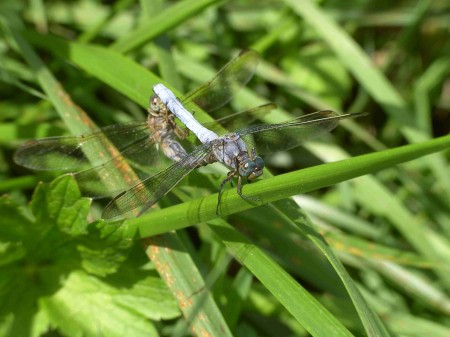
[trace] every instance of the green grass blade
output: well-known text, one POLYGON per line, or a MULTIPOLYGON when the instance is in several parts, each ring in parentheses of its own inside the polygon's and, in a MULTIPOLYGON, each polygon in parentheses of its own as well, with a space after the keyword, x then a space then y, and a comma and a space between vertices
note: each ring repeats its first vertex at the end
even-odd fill
POLYGON ((177 233, 167 233, 161 236, 154 236, 144 241, 147 246, 146 252, 150 260, 154 262, 156 268, 176 299, 179 307, 190 326, 190 330, 199 335, 206 332, 212 336, 220 335, 227 336, 232 335, 213 297, 202 276, 188 251, 179 238, 177 233))
MULTIPOLYGON (((77 106, 72 100, 69 94, 65 91, 63 87, 39 58, 31 47, 22 37, 18 31, 13 29, 9 31, 15 42, 17 44, 23 55, 35 73, 38 81, 44 91, 69 129, 74 134, 80 134, 91 131, 98 128, 95 124, 84 111, 77 106)), ((111 181, 106 182, 106 187, 115 185, 118 181, 112 179, 119 179, 118 176, 127 175, 131 182, 137 183, 138 179, 132 170, 128 168, 127 172, 120 172, 117 169, 117 174, 111 174, 111 181)), ((104 148, 104 144, 98 143, 96 150, 85 154, 89 158, 96 158, 100 152, 105 155, 114 155, 114 147, 104 148)))
MULTIPOLYGON (((356 157, 336 162, 321 165, 285 174, 244 186, 244 192, 248 195, 258 195, 266 203, 282 199, 296 194, 305 193, 364 175, 372 173, 436 152, 445 150, 450 148, 450 136, 445 136, 422 143, 409 145, 356 157)), ((139 218, 127 221, 132 236, 146 237, 185 227, 197 223, 213 219, 217 217, 215 210, 217 202, 217 194, 151 213, 146 214, 139 218)), ((226 190, 223 194, 221 207, 222 215, 233 214, 254 207, 251 203, 239 197, 234 190, 226 190)))
POLYGON ((154 13, 154 17, 135 30, 129 33, 112 44, 111 47, 115 51, 123 53, 131 50, 146 42, 151 40, 177 26, 181 23, 197 14, 212 5, 222 2, 224 0, 184 0, 173 5, 160 13, 154 13))
MULTIPOLYGON (((331 264, 343 283, 355 307, 364 326, 368 336, 389 336, 386 330, 380 320, 371 307, 367 305, 360 292, 341 262, 336 256, 323 238, 315 232, 311 232, 308 237, 323 253, 331 264)), ((294 209, 290 210, 281 205, 280 209, 286 214, 288 214, 294 223, 298 220, 298 210, 294 209)))
POLYGON ((279 265, 236 230, 222 220, 216 220, 209 223, 210 227, 221 239, 237 260, 251 271, 264 285, 312 336, 353 336, 350 332, 311 295, 302 287, 284 270, 279 265))
POLYGON ((16 30, 12 29, 9 32, 21 51, 23 56, 34 71, 38 81, 49 99, 55 107, 66 124, 73 133, 77 134, 91 130, 95 127, 86 114, 78 108, 64 90, 62 90, 61 84, 57 81, 49 70, 45 66, 31 47, 21 36, 16 30), (86 122, 84 124, 80 123, 78 118, 86 122))
MULTIPOLYGON (((407 104, 395 87, 389 81, 380 70, 375 67, 360 46, 330 17, 323 12, 316 4, 309 0, 299 2, 295 0, 284 0, 288 5, 310 25, 331 48, 336 55, 340 60, 377 103, 394 119, 399 126, 402 133, 410 143, 414 143, 428 139, 427 133, 417 129, 411 116, 411 112, 407 104)), ((440 181, 446 186, 450 186, 450 175, 443 173, 443 158, 437 156, 429 160, 428 164, 435 173, 440 181)), ((445 192, 447 200, 450 200, 450 191, 448 188, 445 192)))
POLYGON ((361 48, 347 35, 347 33, 319 8, 316 4, 309 0, 299 2, 295 0, 284 0, 292 9, 313 27, 320 37, 324 39, 341 61, 353 75, 366 89, 377 102, 402 125, 409 125, 410 121, 407 116, 406 103, 397 91, 381 72, 375 68, 361 48))
MULTIPOLYGON (((32 42, 45 47, 60 56, 73 62, 90 74, 96 77, 108 85, 137 103, 142 107, 147 108, 149 103, 149 97, 153 94, 152 90, 152 86, 157 83, 163 83, 172 89, 177 96, 181 97, 181 93, 142 66, 114 51, 98 46, 65 41, 59 38, 48 36, 43 36, 29 32, 26 35, 32 42), (119 63, 121 66, 121 71, 117 73, 116 68, 119 63)), ((212 121, 200 108, 196 112, 196 117, 200 116, 211 121, 212 121)))

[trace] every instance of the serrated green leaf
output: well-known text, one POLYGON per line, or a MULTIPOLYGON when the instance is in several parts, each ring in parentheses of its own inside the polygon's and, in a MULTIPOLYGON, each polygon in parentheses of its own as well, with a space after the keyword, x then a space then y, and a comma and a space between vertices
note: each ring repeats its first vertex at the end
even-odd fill
POLYGON ((0 266, 3 266, 9 264, 13 262, 21 259, 25 256, 26 252, 21 242, 0 242, 0 266))
POLYGON ((46 328, 30 333, 29 328, 36 324, 39 325, 39 317, 37 309, 36 301, 39 296, 43 294, 44 290, 39 283, 38 271, 30 264, 22 264, 20 269, 18 265, 0 268, 0 304, 0 317, 2 328, 8 331, 7 336, 39 336, 46 328), (23 323, 28 321, 28 325, 23 323))
POLYGON ((0 231, 0 240, 5 242, 8 241, 19 241, 25 236, 30 225, 31 221, 25 213, 24 209, 18 204, 8 195, 2 195, 0 198, 0 216, 1 220, 0 231))
POLYGON ((78 246, 77 249, 79 252, 82 260, 81 264, 84 269, 88 272, 100 276, 105 276, 109 274, 113 273, 117 271, 117 266, 126 259, 126 256, 118 251, 116 248, 111 247, 107 247, 101 250, 99 248, 95 249, 91 249, 85 246, 78 246))
POLYGON ((81 199, 81 195, 77 185, 73 177, 66 175, 56 179, 47 186, 43 185, 39 186, 34 195, 31 204, 32 211, 35 215, 38 222, 47 224, 49 219, 63 231, 73 235, 77 235, 86 233, 87 222, 86 221, 90 205, 90 200, 86 198, 81 199))
POLYGON ((145 317, 137 315, 134 310, 119 306, 115 302, 115 298, 120 292, 116 289, 106 284, 95 277, 87 275, 86 273, 79 271, 72 273, 65 282, 63 287, 53 295, 41 299, 39 303, 41 308, 46 311, 52 323, 60 330, 69 336, 96 336, 100 335, 109 336, 159 336, 153 325, 145 317))
POLYGON ((134 283, 132 287, 115 296, 114 301, 124 307, 137 311, 146 317, 153 320, 170 319, 181 316, 177 303, 163 281, 159 278, 152 276, 148 276, 134 283))
MULTIPOLYGON (((53 316, 37 305, 43 298, 54 292, 60 292, 68 276, 74 273, 85 273, 80 271, 82 267, 97 275, 106 275, 116 272, 119 265, 125 260, 128 250, 133 243, 128 239, 124 239, 119 228, 105 230, 103 225, 95 224, 89 225, 86 220, 90 200, 81 198, 73 176, 63 176, 48 184, 41 184, 36 188, 31 205, 32 211, 26 216, 27 212, 7 196, 0 197, 0 217, 6 217, 0 224, 1 241, 0 252, 0 317, 5 317, 3 328, 11 335, 18 336, 39 335, 47 329, 50 321, 54 325, 53 316), (30 326, 21 323, 30 322, 30 326), (29 331, 31 325, 33 332, 29 331)), ((136 315, 135 320, 143 317, 134 312, 128 316, 136 315)), ((79 329, 89 329, 87 321, 85 326, 79 329)), ((96 279, 97 284, 104 284, 100 279, 96 279)), ((121 306, 116 304, 117 309, 121 306)))

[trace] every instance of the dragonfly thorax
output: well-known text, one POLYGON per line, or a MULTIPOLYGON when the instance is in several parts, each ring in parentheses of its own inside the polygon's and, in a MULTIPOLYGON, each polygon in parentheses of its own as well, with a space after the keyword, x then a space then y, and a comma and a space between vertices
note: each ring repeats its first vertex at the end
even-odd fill
POLYGON ((157 96, 152 96, 150 102, 148 110, 147 125, 150 131, 150 139, 160 147, 165 156, 176 162, 180 161, 188 155, 184 148, 176 139, 176 137, 181 140, 187 136, 187 132, 177 125, 174 120, 175 116, 169 112, 167 108, 157 96))
POLYGON ((234 169, 234 172, 238 172, 239 176, 244 177, 250 180, 257 178, 263 173, 264 163, 263 159, 261 157, 257 156, 254 149, 249 152, 246 144, 239 134, 235 133, 231 133, 225 135, 214 141, 215 143, 214 150, 214 154, 217 160, 234 169))
POLYGON ((147 124, 152 135, 153 140, 157 143, 160 143, 162 139, 168 135, 172 136, 175 130, 176 126, 174 121, 174 117, 167 109, 157 96, 152 96, 148 110, 147 124))

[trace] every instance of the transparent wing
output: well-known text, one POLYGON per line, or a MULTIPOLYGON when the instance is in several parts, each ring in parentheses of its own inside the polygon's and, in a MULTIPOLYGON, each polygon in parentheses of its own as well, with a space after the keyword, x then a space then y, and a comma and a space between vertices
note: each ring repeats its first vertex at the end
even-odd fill
POLYGON ((214 142, 210 142, 197 147, 186 157, 180 161, 173 164, 166 169, 148 178, 126 191, 115 197, 106 207, 102 215, 103 219, 110 219, 125 215, 134 210, 139 210, 139 214, 143 213, 167 193, 184 177, 194 169, 204 163, 205 158, 211 155, 214 142))
POLYGON ((224 129, 232 131, 237 129, 245 125, 247 126, 252 124, 258 119, 262 119, 266 114, 275 109, 276 109, 276 105, 272 103, 267 103, 254 108, 239 112, 228 115, 224 117, 218 119, 213 122, 203 124, 206 128, 220 134, 223 128, 224 129))
POLYGON ((213 111, 223 106, 230 101, 233 95, 249 81, 255 72, 259 57, 258 53, 252 50, 248 50, 242 52, 235 58, 230 61, 215 75, 213 79, 190 92, 182 100, 183 105, 189 109, 189 103, 193 102, 206 111, 213 111))
POLYGON ((257 125, 250 127, 241 129, 236 131, 244 140, 250 148, 254 147, 258 154, 265 154, 283 150, 292 149, 309 140, 330 131, 336 127, 340 120, 359 117, 365 115, 365 113, 360 113, 340 115, 332 111, 327 110, 317 112, 299 117, 290 121, 278 124, 257 125))
POLYGON ((102 152, 102 148, 109 147, 109 144, 113 144, 120 152, 132 146, 145 140, 151 134, 145 122, 133 122, 128 124, 113 125, 102 128, 94 132, 79 136, 55 137, 50 137, 41 139, 31 140, 22 145, 15 153, 14 160, 18 164, 31 169, 42 170, 63 170, 71 172, 79 171, 91 166, 95 166, 103 164, 111 158, 109 154, 102 152), (90 154, 93 156, 88 159, 86 154, 90 154))
POLYGON ((101 164, 91 168, 75 173, 74 176, 77 181, 80 188, 85 196, 96 198, 109 196, 112 197, 125 190, 130 188, 136 184, 136 174, 139 181, 155 174, 165 167, 169 166, 170 160, 162 155, 158 150, 158 144, 155 144, 148 136, 146 139, 125 149, 121 154, 101 164), (133 175, 129 174, 129 167, 133 168, 133 175))

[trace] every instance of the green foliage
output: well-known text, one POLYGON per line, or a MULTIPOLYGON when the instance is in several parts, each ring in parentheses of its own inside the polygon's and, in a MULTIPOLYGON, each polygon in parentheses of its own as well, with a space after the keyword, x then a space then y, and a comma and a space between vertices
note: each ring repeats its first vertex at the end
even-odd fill
MULTIPOLYGON (((449 73, 448 4, 433 0, 394 2, 383 1, 249 1, 185 0, 176 2, 119 0, 110 5, 100 1, 6 1, 0 3, 0 191, 5 194, 0 197, 0 336, 33 336, 46 335, 85 336, 195 335, 322 336, 449 336, 450 245, 449 102, 447 93, 449 73), (250 47, 262 54, 256 77, 231 102, 233 112, 274 101, 280 108, 261 118, 266 123, 275 123, 318 109, 331 109, 340 112, 369 112, 369 116, 343 123, 331 134, 294 151, 265 158, 267 165, 262 179, 243 188, 245 194, 262 198, 259 204, 240 199, 234 188, 224 191, 219 218, 216 213, 217 189, 227 172, 211 165, 195 171, 159 202, 160 207, 139 218, 106 223, 98 219, 105 202, 83 199, 72 176, 64 175, 47 184, 56 174, 25 171, 12 163, 13 152, 25 139, 88 132, 97 126, 144 119, 152 85, 163 81, 180 96, 211 78, 216 71, 241 50, 250 47)), ((193 106, 197 119, 208 122, 214 117, 193 106)), ((123 171, 117 170, 111 185, 124 186, 123 171)), ((108 149, 100 147, 86 156, 91 160, 108 149)), ((125 178, 137 179, 130 169, 125 178)))
POLYGON ((138 336, 152 334, 157 335, 155 328, 148 319, 174 318, 178 315, 175 302, 160 280, 153 275, 144 276, 137 270, 120 270, 121 264, 125 262, 129 251, 132 246, 132 241, 124 239, 119 226, 115 230, 101 222, 87 223, 87 218, 91 200, 82 198, 74 180, 71 176, 63 176, 48 184, 40 184, 34 192, 29 209, 18 204, 10 196, 4 196, 0 199, 1 235, 2 248, 1 252, 0 283, 2 328, 7 334, 20 336, 41 334, 50 328, 56 328, 70 335, 96 334, 100 332, 109 336, 122 336, 126 331, 138 336), (108 275, 115 274, 115 278, 126 279, 128 272, 133 274, 133 284, 126 287, 117 287, 113 279, 104 278, 108 275))

